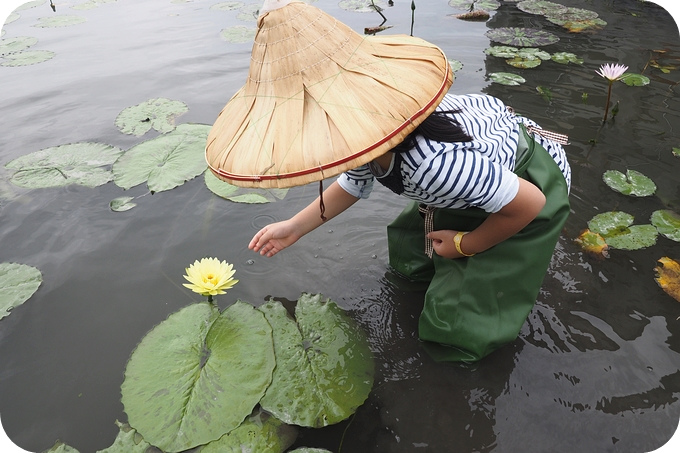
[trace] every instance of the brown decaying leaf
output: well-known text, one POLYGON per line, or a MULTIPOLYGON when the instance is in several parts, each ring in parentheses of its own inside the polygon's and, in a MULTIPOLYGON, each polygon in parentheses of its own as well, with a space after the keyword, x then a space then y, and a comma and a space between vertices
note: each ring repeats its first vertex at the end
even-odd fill
POLYGON ((485 21, 489 19, 491 15, 486 11, 480 10, 473 11, 455 15, 455 17, 462 20, 473 21, 485 21))
POLYGON ((680 262, 667 257, 662 257, 657 261, 661 264, 654 269, 657 273, 655 279, 659 285, 665 292, 678 301, 680 301, 680 262))
POLYGON ((586 229, 581 232, 581 234, 573 241, 581 246, 582 250, 592 255, 596 258, 601 259, 608 258, 609 256, 608 250, 609 248, 604 239, 601 235, 590 230, 586 229))

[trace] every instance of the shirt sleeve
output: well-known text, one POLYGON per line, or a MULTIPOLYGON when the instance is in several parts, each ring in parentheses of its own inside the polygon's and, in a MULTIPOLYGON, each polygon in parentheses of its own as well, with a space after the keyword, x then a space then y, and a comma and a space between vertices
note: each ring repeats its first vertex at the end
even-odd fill
POLYGON ((341 174, 337 180, 339 184, 346 192, 355 197, 364 199, 368 199, 373 188, 374 178, 369 168, 368 164, 367 164, 341 174))

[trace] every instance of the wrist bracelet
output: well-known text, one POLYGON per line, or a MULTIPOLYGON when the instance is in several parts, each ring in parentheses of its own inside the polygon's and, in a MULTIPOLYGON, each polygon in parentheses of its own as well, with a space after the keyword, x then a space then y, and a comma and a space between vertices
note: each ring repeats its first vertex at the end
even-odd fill
POLYGON ((466 253, 462 251, 461 246, 462 237, 468 233, 460 231, 453 237, 453 241, 456 249, 458 253, 466 257, 470 257, 475 255, 475 253, 469 254, 466 253))

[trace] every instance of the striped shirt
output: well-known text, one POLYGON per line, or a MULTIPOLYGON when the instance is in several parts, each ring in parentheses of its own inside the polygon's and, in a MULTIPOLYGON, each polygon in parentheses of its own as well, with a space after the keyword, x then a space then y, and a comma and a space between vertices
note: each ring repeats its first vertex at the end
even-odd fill
MULTIPOLYGON (((439 208, 462 208, 477 207, 489 212, 497 212, 515 198, 519 188, 518 178, 513 172, 519 133, 519 123, 539 126, 528 118, 513 114, 499 99, 486 95, 455 95, 447 94, 439 105, 437 110, 460 110, 454 117, 473 141, 452 143, 432 141, 420 136, 416 136, 416 146, 402 154, 401 173, 404 186, 403 195, 412 200, 439 208)), ((337 179, 344 191, 358 198, 369 198, 375 177, 367 164, 346 172, 337 179)), ((562 172, 569 188, 571 172, 562 146, 537 134, 534 139, 545 148, 555 161, 562 172)))

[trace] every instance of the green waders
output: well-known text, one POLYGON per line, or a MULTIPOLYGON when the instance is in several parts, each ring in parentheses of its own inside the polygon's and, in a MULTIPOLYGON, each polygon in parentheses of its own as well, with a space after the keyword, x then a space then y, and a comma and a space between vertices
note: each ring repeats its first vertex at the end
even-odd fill
MULTIPOLYGON (((419 212, 417 203, 413 202, 388 226, 389 257, 392 268, 407 278, 418 281, 430 281, 419 322, 419 336, 434 359, 440 361, 477 361, 502 346, 515 340, 523 324, 534 305, 561 231, 570 211, 567 184, 557 165, 545 149, 533 140, 522 127, 517 154, 516 174, 536 185, 546 196, 546 205, 531 223, 512 237, 473 257, 449 259, 433 254, 431 260, 424 252, 424 220, 419 212)), ((489 216, 480 208, 465 209, 435 209, 434 214, 434 230, 450 229, 465 231, 473 230, 489 216)))

